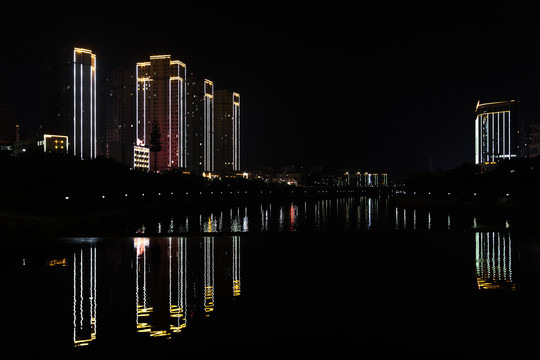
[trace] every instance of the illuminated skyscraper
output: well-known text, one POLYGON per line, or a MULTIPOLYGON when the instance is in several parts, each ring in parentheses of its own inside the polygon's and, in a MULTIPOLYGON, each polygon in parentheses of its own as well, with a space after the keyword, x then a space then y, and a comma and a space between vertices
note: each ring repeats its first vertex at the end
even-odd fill
POLYGON ((77 47, 65 47, 45 60, 46 68, 43 91, 44 104, 43 121, 41 131, 45 134, 56 134, 68 137, 67 152, 81 159, 90 159, 95 158, 98 152, 97 148, 99 143, 97 133, 98 129, 96 70, 96 56, 91 50, 77 47))
POLYGON ((484 165, 495 164, 501 160, 524 156, 528 156, 527 136, 528 130, 522 121, 517 117, 517 106, 518 102, 514 100, 480 104, 479 100, 476 107, 475 132, 475 163, 484 165))
POLYGON ((97 151, 96 121, 97 117, 96 108, 96 55, 91 50, 80 48, 74 48, 72 68, 73 74, 71 92, 73 96, 72 117, 72 122, 68 123, 69 153, 81 158, 82 159, 91 159, 96 157, 97 151))
POLYGON ((214 172, 214 97, 213 82, 207 79, 201 80, 191 77, 188 81, 187 89, 189 98, 187 115, 188 123, 188 170, 197 173, 210 172, 214 172))
POLYGON ((240 171, 240 94, 226 90, 217 90, 215 93, 215 170, 219 172, 236 172, 240 171))
POLYGON ((150 61, 137 63, 136 70, 137 85, 136 96, 136 137, 138 145, 150 146, 152 125, 157 122, 161 136, 161 151, 151 154, 151 166, 154 167, 154 161, 153 156, 157 156, 156 170, 163 170, 175 168, 186 168, 186 162, 186 65, 178 60, 171 60, 170 55, 150 56, 150 61))

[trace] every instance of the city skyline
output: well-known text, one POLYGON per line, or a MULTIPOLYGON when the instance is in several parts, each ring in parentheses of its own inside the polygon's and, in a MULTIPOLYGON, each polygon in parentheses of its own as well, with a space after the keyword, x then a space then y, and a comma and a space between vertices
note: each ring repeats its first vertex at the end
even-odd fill
MULTIPOLYGON (((535 123, 535 105, 539 95, 535 85, 540 79, 540 45, 534 23, 539 11, 535 5, 525 6, 485 7, 478 5, 447 8, 443 15, 412 5, 400 5, 389 10, 372 4, 353 15, 337 8, 313 8, 283 12, 278 6, 262 11, 249 6, 240 15, 225 6, 209 7, 188 4, 177 21, 165 22, 159 20, 160 9, 152 9, 140 28, 127 21, 135 12, 122 6, 93 8, 71 17, 80 10, 76 5, 67 8, 62 16, 53 8, 12 5, 9 9, 10 19, 2 25, 4 32, 24 26, 27 32, 7 39, 6 47, 10 51, 1 57, 2 66, 13 70, 7 74, 8 82, 25 91, 39 88, 39 57, 61 45, 72 44, 93 50, 99 59, 98 87, 105 84, 105 77, 116 66, 133 69, 132 64, 154 54, 167 54, 188 64, 190 70, 242 95, 243 168, 271 165, 334 165, 408 174, 433 168, 450 169, 474 158, 474 124, 471 115, 478 100, 485 102, 513 99, 520 100, 520 115, 535 123), (479 13, 494 26, 486 27, 478 20, 479 13), (497 56, 484 56, 486 49, 492 49, 497 56), (196 26, 203 17, 208 27, 196 26), (99 26, 89 27, 97 18, 99 26), (155 34, 147 29, 160 29, 155 34)), ((22 124, 22 131, 35 127, 39 116, 39 106, 20 111, 23 91, 2 88, 2 117, 22 124)))

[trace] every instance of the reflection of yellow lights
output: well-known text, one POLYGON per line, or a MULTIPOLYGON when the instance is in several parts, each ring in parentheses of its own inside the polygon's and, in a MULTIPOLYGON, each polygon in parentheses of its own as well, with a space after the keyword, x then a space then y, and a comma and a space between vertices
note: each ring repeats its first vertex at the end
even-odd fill
POLYGON ((95 330, 96 320, 95 318, 91 318, 91 325, 93 330, 91 334, 90 333, 90 338, 82 339, 74 339, 74 347, 80 347, 89 345, 90 342, 96 339, 96 334, 95 330))
POLYGON ((183 309, 179 307, 176 305, 171 305, 170 310, 170 317, 177 318, 181 318, 184 316, 183 313, 183 309))
POLYGON ((155 331, 150 331, 150 335, 151 337, 155 337, 170 336, 170 333, 168 331, 164 330, 153 330, 155 331))
POLYGON ((171 325, 170 327, 170 331, 175 332, 173 333, 178 333, 182 331, 182 329, 186 328, 187 327, 186 324, 183 324, 179 326, 175 326, 171 325))
POLYGON ((210 312, 213 312, 214 310, 214 306, 213 299, 214 291, 213 286, 206 286, 205 289, 205 300, 207 300, 207 302, 205 302, 205 306, 204 308, 206 313, 210 312))
POLYGON ((151 327, 149 323, 138 323, 137 326, 137 332, 149 332, 151 331, 151 327))
POLYGON ((240 287, 240 280, 234 280, 233 283, 233 296, 239 296, 241 292, 240 287))
POLYGON ((49 267, 56 266, 63 266, 63 267, 67 266, 67 262, 66 258, 62 258, 64 259, 56 259, 50 260, 45 262, 45 266, 51 266, 49 267))
POLYGON ((503 290, 516 291, 516 284, 510 281, 491 279, 478 277, 477 280, 478 288, 481 290, 499 290, 497 289, 503 290))

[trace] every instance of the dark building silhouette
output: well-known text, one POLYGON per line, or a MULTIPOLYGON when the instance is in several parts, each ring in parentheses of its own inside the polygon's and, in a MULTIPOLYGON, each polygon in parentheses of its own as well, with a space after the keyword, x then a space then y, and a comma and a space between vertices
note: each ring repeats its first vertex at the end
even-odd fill
POLYGON ((187 92, 188 96, 187 109, 187 142, 188 154, 187 169, 191 172, 197 173, 210 172, 214 171, 214 89, 213 82, 206 79, 198 79, 191 75, 188 79, 187 92))
POLYGON ((105 104, 106 134, 106 156, 130 166, 133 166, 133 146, 135 142, 134 113, 134 102, 135 80, 133 75, 129 70, 118 68, 112 71, 111 76, 107 78, 107 86, 105 104))
POLYGON ((230 173, 240 171, 240 94, 226 90, 215 90, 215 111, 214 115, 215 123, 215 171, 219 173, 230 173))

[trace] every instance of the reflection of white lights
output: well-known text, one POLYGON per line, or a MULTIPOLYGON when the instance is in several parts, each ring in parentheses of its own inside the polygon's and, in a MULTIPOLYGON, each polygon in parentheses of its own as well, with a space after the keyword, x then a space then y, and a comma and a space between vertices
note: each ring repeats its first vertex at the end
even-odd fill
POLYGON ((512 262, 512 245, 511 238, 509 233, 492 232, 477 232, 475 234, 476 252, 476 274, 479 289, 489 290, 492 289, 502 289, 515 290, 515 285, 513 281, 512 262))
POLYGON ((97 331, 97 291, 96 287, 97 281, 96 271, 97 255, 97 251, 95 247, 87 249, 80 249, 79 253, 75 252, 73 255, 73 342, 75 347, 86 346, 92 341, 96 339, 97 331), (84 257, 88 257, 87 263, 84 257))
POLYGON ((204 308, 207 315, 214 310, 214 244, 213 237, 204 237, 203 250, 204 248, 204 308))
POLYGON ((233 271, 232 275, 233 285, 233 296, 239 296, 241 291, 241 287, 240 286, 241 282, 240 275, 240 236, 233 236, 232 243, 233 241, 233 271))

